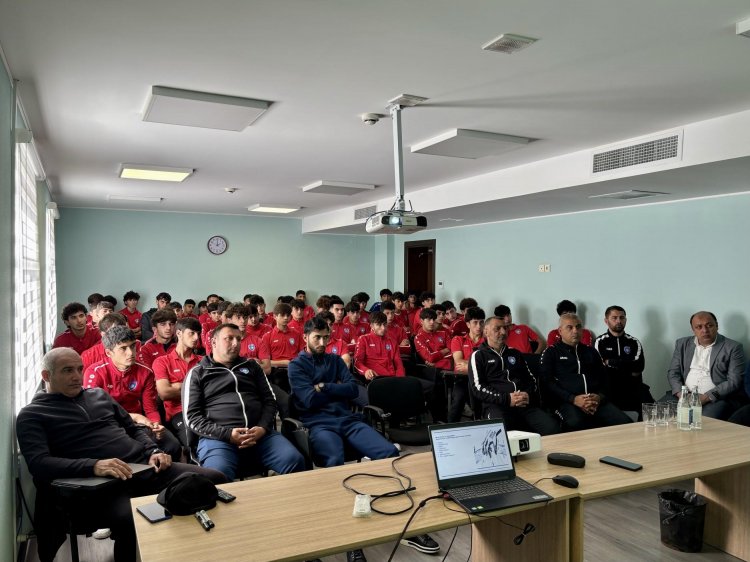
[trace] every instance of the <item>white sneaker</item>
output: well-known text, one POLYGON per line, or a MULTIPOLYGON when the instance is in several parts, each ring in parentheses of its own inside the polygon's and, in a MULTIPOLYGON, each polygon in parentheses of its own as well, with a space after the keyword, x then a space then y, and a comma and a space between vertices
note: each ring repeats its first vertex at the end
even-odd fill
POLYGON ((111 530, 108 528, 102 528, 104 529, 99 529, 92 533, 93 538, 100 540, 106 539, 110 537, 111 535, 111 530))

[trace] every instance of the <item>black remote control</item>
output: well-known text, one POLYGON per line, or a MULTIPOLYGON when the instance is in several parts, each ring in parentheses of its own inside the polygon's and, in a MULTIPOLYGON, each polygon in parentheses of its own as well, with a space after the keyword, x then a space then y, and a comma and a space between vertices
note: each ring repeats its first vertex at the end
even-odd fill
POLYGON ((224 503, 229 503, 235 500, 236 498, 237 497, 221 489, 217 488, 219 501, 223 502, 224 503))

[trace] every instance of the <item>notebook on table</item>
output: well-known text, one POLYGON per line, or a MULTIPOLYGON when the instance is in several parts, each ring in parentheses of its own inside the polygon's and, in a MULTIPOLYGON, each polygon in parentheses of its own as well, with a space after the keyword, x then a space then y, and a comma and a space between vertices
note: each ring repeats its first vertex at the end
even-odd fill
MULTIPOLYGON (((84 488, 90 490, 96 490, 120 481, 119 479, 111 477, 101 477, 93 476, 91 477, 65 478, 56 479, 52 482, 52 486, 66 488, 84 488)), ((137 474, 146 470, 152 470, 155 468, 151 465, 136 463, 128 463, 133 472, 133 475, 137 474)))
POLYGON ((439 490, 446 493, 469 513, 479 513, 523 505, 549 501, 553 498, 516 475, 504 421, 495 419, 448 424, 430 425, 429 431, 439 490))

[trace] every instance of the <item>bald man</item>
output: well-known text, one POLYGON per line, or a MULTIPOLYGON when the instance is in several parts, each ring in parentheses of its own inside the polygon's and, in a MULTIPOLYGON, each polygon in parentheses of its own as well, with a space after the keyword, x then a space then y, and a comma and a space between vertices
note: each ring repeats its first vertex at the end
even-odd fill
POLYGON ((35 518, 40 560, 52 560, 65 538, 65 518, 55 508, 55 493, 49 484, 55 479, 99 476, 122 480, 119 484, 102 488, 73 508, 76 521, 88 521, 93 527, 110 527, 115 541, 114 556, 116 562, 134 560, 136 543, 134 525, 129 498, 157 493, 183 472, 196 472, 208 477, 215 483, 222 483, 226 480, 221 472, 181 463, 173 463, 169 455, 160 450, 143 426, 135 424, 128 413, 102 388, 82 389, 83 363, 77 352, 70 348, 57 348, 47 353, 43 358, 41 375, 47 392, 39 392, 17 417, 17 434, 19 445, 37 487, 35 518), (134 474, 129 463, 148 464, 154 468, 134 474))
POLYGON ((694 335, 678 339, 668 371, 667 376, 671 389, 673 400, 679 400, 682 386, 686 385, 691 391, 697 387, 701 397, 703 415, 712 418, 727 420, 747 399, 742 388, 745 365, 743 345, 718 333, 718 322, 715 315, 708 311, 700 311, 693 314, 690 319, 690 325, 694 335))

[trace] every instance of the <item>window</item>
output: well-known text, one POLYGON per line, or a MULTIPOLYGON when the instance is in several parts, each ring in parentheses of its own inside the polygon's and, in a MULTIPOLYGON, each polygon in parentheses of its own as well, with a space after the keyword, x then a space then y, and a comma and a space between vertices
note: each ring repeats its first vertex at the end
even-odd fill
POLYGON ((16 412, 30 401, 39 383, 43 343, 43 329, 42 318, 36 185, 38 174, 33 144, 17 143, 15 158, 15 204, 14 217, 15 257, 14 323, 15 329, 14 342, 15 404, 16 412))
POLYGON ((48 348, 52 346, 57 328, 57 306, 56 283, 55 246, 55 220, 59 216, 56 208, 48 208, 46 212, 46 224, 45 233, 46 237, 45 246, 46 265, 45 270, 45 282, 46 286, 45 305, 45 342, 48 348))

